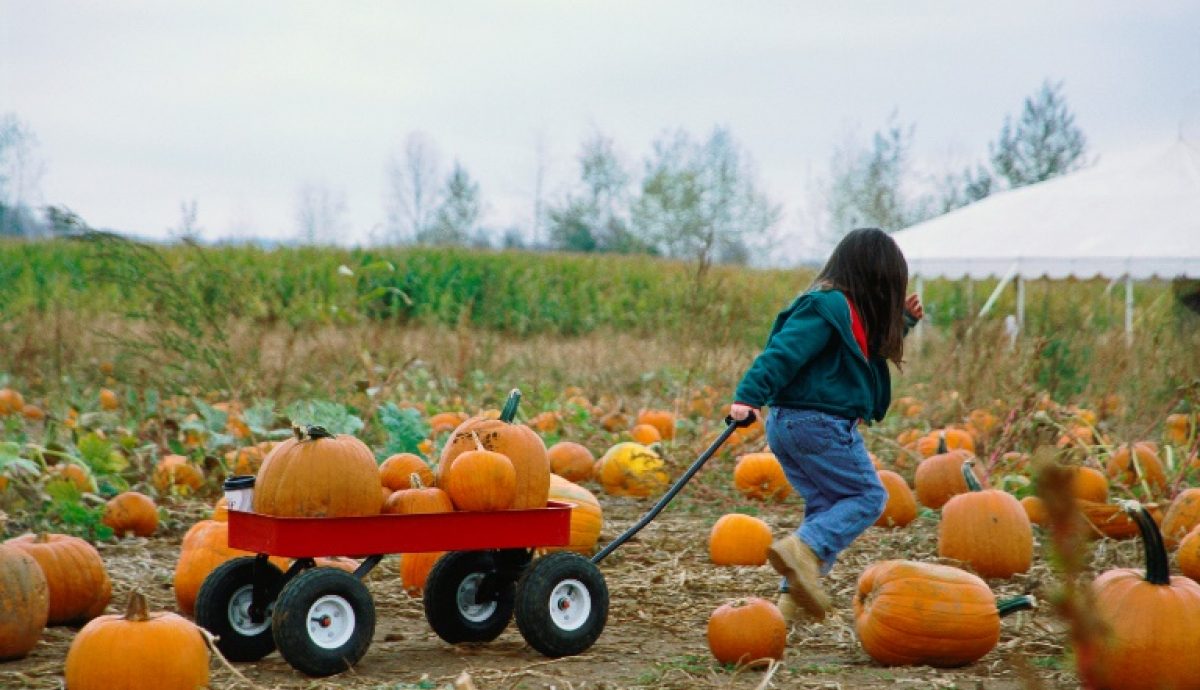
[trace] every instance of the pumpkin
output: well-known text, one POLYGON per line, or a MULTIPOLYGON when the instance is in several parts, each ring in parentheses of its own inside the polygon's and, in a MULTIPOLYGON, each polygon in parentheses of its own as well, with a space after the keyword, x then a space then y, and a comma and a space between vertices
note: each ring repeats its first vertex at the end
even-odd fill
POLYGON ((294 436, 275 447, 263 462, 256 479, 253 500, 254 512, 287 517, 347 517, 379 514, 382 502, 380 474, 373 454, 369 448, 355 437, 347 435, 334 436, 321 427, 310 426, 303 429, 294 426, 294 436))
POLYGON ((1177 414, 1168 415, 1165 421, 1164 428, 1164 434, 1168 442, 1180 446, 1185 445, 1191 436, 1191 432, 1192 422, 1187 414, 1177 414))
POLYGON ((923 410, 923 404, 919 402, 916 398, 909 396, 903 396, 893 401, 891 408, 899 413, 902 417, 913 418, 919 416, 923 410))
POLYGON ((432 416, 429 421, 433 435, 455 431, 456 426, 457 427, 468 419, 467 415, 460 412, 442 412, 432 416))
POLYGON ((0 390, 0 416, 7 416, 20 413, 23 409, 25 403, 22 395, 17 391, 10 388, 4 388, 0 390))
POLYGON ((109 389, 105 388, 100 390, 98 397, 100 406, 103 410, 112 411, 119 409, 120 403, 117 394, 109 389))
POLYGON ((753 597, 732 601, 717 608, 710 616, 707 627, 707 638, 710 651, 720 663, 752 666, 782 659, 786 647, 787 625, 782 615, 774 604, 761 598, 753 597))
MULTIPOLYGON (((1102 536, 1118 540, 1131 538, 1137 535, 1139 531, 1136 523, 1119 505, 1078 500, 1076 504, 1080 512, 1093 529, 1093 536, 1102 536)), ((1156 521, 1161 523, 1162 517, 1161 511, 1156 504, 1148 504, 1144 506, 1149 510, 1156 521)))
POLYGON ((106 503, 102 519, 102 523, 112 528, 117 537, 131 533, 140 537, 150 537, 155 531, 158 524, 158 514, 156 505, 152 499, 140 492, 128 491, 117 495, 106 503))
POLYGON ((264 451, 257 446, 248 446, 229 451, 224 456, 226 467, 231 470, 232 475, 256 475, 264 458, 264 451))
POLYGON ((413 453, 398 453, 387 458, 379 467, 380 482, 392 492, 412 488, 411 478, 415 473, 419 478, 422 485, 426 487, 432 487, 435 483, 433 471, 423 459, 413 453))
POLYGON ((1161 534, 1151 514, 1137 502, 1123 502, 1122 507, 1136 523, 1144 544, 1145 572, 1129 568, 1113 569, 1100 574, 1092 583, 1093 607, 1097 617, 1106 629, 1095 646, 1075 647, 1079 675, 1084 686, 1128 690, 1186 690, 1200 687, 1196 664, 1200 656, 1200 584, 1181 576, 1170 576, 1168 557, 1161 534))
POLYGON ((656 427, 648 424, 636 424, 630 431, 630 436, 633 441, 645 445, 649 445, 659 442, 663 440, 660 433, 656 427))
POLYGON ((963 477, 961 468, 963 461, 972 456, 965 450, 953 450, 925 458, 917 467, 914 477, 914 482, 917 498, 921 504, 934 509, 940 509, 952 496, 967 492, 968 487, 963 477))
POLYGON ((605 431, 616 432, 629 427, 629 420, 627 415, 619 411, 615 411, 602 415, 599 420, 599 424, 605 431))
POLYGON ((65 683, 72 690, 140 690, 147 687, 162 690, 192 690, 209 686, 209 651, 206 641, 195 624, 176 614, 168 612, 149 612, 146 600, 143 595, 136 591, 131 594, 124 614, 103 616, 88 623, 73 639, 66 658, 65 669, 65 683))
POLYGON ((214 506, 212 518, 211 519, 222 522, 228 522, 228 502, 226 497, 221 496, 214 506))
POLYGON ((661 492, 667 485, 668 479, 663 462, 659 455, 648 447, 632 442, 623 442, 612 446, 598 461, 599 482, 607 493, 616 496, 646 497, 661 492))
POLYGON ((22 409, 21 414, 26 420, 35 422, 44 420, 46 415, 44 411, 36 405, 30 404, 25 404, 22 409))
POLYGON ((972 455, 975 455, 975 441, 970 433, 961 429, 948 428, 931 432, 918 440, 916 447, 921 456, 927 458, 944 453, 948 450, 962 449, 972 455))
MULTIPOLYGON (((180 611, 188 615, 194 614, 195 599, 204 580, 216 567, 227 561, 237 557, 255 555, 246 551, 230 548, 228 544, 228 523, 215 520, 203 520, 194 524, 185 535, 182 542, 180 556, 175 568, 173 582, 175 597, 180 611)), ((287 570, 288 559, 274 557, 269 560, 282 570, 287 570)))
MULTIPOLYGON (((570 531, 569 544, 564 548, 587 556, 592 554, 595 550, 603 524, 603 516, 602 509, 597 499, 589 490, 557 475, 551 474, 550 500, 571 504, 570 531)), ((549 551, 563 550, 555 547, 545 549, 549 551)))
POLYGON ((738 565, 759 566, 766 563, 767 551, 772 542, 772 533, 770 527, 762 520, 748 515, 733 513, 722 516, 713 526, 710 533, 709 544, 710 558, 715 565, 738 565))
POLYGON ((551 411, 546 411, 537 415, 530 420, 529 426, 540 433, 548 434, 553 433, 558 430, 561 419, 558 413, 551 411))
POLYGON ((1162 527, 1163 540, 1168 549, 1172 549, 1178 546, 1181 539, 1195 527, 1200 521, 1200 488, 1188 488, 1176 496, 1168 508, 1163 518, 1162 527))
POLYGON ((1109 489, 1108 478, 1101 472, 1093 468, 1080 466, 1073 468, 1073 474, 1071 482, 1071 491, 1073 496, 1078 499, 1104 503, 1108 501, 1109 489))
POLYGON ((1177 553, 1177 559, 1181 572, 1192 580, 1200 582, 1200 525, 1189 532, 1181 541, 1177 553))
POLYGON ((1043 500, 1037 496, 1026 496, 1019 501, 1031 523, 1041 526, 1045 525, 1048 519, 1048 514, 1043 500))
POLYGON ((1093 427, 1076 424, 1069 427, 1066 432, 1058 439, 1057 446, 1061 448, 1076 446, 1085 448, 1096 445, 1096 437, 1093 427))
POLYGON ((1111 480, 1120 482, 1132 488, 1138 487, 1144 481, 1154 495, 1160 494, 1166 489, 1166 478, 1165 469, 1154 445, 1148 442, 1139 442, 1135 444, 1124 444, 1113 453, 1106 465, 1106 473, 1111 480))
POLYGON ((179 491, 183 493, 196 492, 204 486, 204 477, 199 468, 189 463, 187 458, 181 455, 170 454, 163 457, 155 467, 152 476, 152 483, 160 494, 165 494, 171 491, 179 491))
POLYGON ((860 575, 853 601, 856 634, 865 652, 882 665, 928 665, 938 667, 956 667, 974 663, 993 649, 999 640, 1001 616, 1034 606, 1032 597, 1019 597, 998 603, 984 581, 976 575, 950 566, 901 560, 892 560, 873 563, 860 575))
POLYGON ((49 594, 47 581, 36 560, 25 551, 0 543, 0 611, 4 612, 0 619, 0 661, 25 657, 37 644, 48 619, 49 607, 49 594))
POLYGON ((562 441, 550 447, 547 451, 547 455, 552 473, 573 482, 584 481, 593 477, 593 469, 596 459, 589 449, 578 443, 567 441, 562 441))
POLYGON ((527 426, 512 423, 520 401, 520 392, 514 389, 497 419, 474 417, 460 424, 449 437, 442 451, 437 472, 439 486, 443 486, 443 479, 461 453, 476 450, 476 435, 485 450, 505 456, 510 462, 516 474, 516 494, 511 506, 515 509, 544 508, 548 497, 550 480, 550 465, 544 444, 540 436, 527 426))
POLYGON ((883 512, 874 525, 880 527, 904 527, 916 519, 918 512, 916 499, 911 489, 904 478, 895 472, 888 470, 878 470, 878 478, 888 493, 888 498, 883 512))
POLYGON ((665 410, 641 410, 636 417, 636 425, 648 425, 656 428, 662 440, 671 440, 675 438, 676 418, 673 412, 665 410))
POLYGON ((464 452, 458 455, 442 477, 441 484, 456 509, 467 511, 495 511, 513 508, 517 493, 517 476, 513 464, 508 457, 502 454, 485 449, 476 436, 477 450, 464 452))
POLYGON ((411 596, 416 597, 421 595, 429 574, 435 564, 446 552, 439 551, 437 552, 405 553, 400 556, 398 567, 404 591, 411 596))
POLYGON ((777 502, 784 500, 791 494, 792 489, 776 456, 772 453, 749 453, 738 458, 733 471, 734 486, 744 497, 759 500, 773 500, 777 502))
POLYGON ((983 490, 972 471, 974 462, 968 459, 962 463, 961 472, 971 491, 952 497, 943 507, 938 532, 938 552, 940 556, 967 563, 980 575, 986 578, 1007 578, 1017 573, 1027 572, 1032 564, 1033 544, 1031 523, 1024 509, 1016 498, 1006 492, 993 489, 983 490))
POLYGON ((80 465, 64 462, 54 466, 50 471, 56 478, 71 483, 79 492, 92 492, 96 490, 96 486, 93 478, 89 470, 80 465))
POLYGON ((98 551, 89 542, 67 534, 29 534, 9 539, 4 543, 27 552, 38 563, 46 579, 49 595, 48 623, 52 625, 87 621, 103 613, 111 598, 111 582, 98 551))
POLYGON ((382 512, 389 514, 420 514, 452 512, 454 507, 447 493, 441 489, 433 487, 426 487, 418 473, 412 473, 409 484, 412 488, 398 490, 391 494, 383 506, 382 512))
POLYGON ((985 439, 993 433, 999 424, 999 419, 989 411, 981 409, 975 409, 970 412, 968 416, 968 430, 976 440, 981 440, 985 439))

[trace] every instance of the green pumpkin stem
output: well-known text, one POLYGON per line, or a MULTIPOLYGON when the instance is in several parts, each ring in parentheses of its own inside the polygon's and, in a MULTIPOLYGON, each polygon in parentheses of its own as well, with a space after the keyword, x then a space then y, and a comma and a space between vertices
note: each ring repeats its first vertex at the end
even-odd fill
POLYGON ((145 621, 149 619, 149 613, 147 599, 137 590, 131 592, 124 614, 124 619, 132 621, 145 621))
POLYGON ((938 442, 936 450, 936 454, 940 455, 948 452, 948 448, 947 446, 944 432, 939 432, 938 438, 938 442))
POLYGON ((1017 612, 1036 608, 1036 601, 1034 597, 1029 595, 1023 595, 1015 597, 1004 599, 997 602, 997 607, 1000 617, 1004 617, 1017 612))
POLYGON ((972 459, 963 460, 961 471, 965 480, 969 490, 973 492, 981 491, 982 487, 979 483, 973 471, 974 463, 972 459))
POLYGON ((514 388, 510 393, 503 408, 500 416, 500 420, 506 423, 514 422, 521 397, 520 389, 514 388))
POLYGON ((1137 501, 1121 501, 1120 504, 1123 509, 1137 524, 1143 540, 1146 565, 1146 572, 1145 581, 1155 585, 1170 585, 1170 575, 1168 555, 1159 527, 1148 510, 1137 501))
POLYGON ((326 438, 332 438, 335 436, 327 431, 324 427, 312 425, 306 426, 301 426, 293 423, 292 430, 296 439, 301 442, 326 438))

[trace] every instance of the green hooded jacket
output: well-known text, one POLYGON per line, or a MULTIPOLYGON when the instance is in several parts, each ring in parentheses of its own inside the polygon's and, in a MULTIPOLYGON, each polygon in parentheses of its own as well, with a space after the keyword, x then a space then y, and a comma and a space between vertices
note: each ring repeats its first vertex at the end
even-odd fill
MULTIPOLYGON (((835 290, 814 290, 801 295, 777 316, 763 352, 755 360, 736 388, 735 401, 756 407, 769 406, 812 409, 847 418, 881 421, 890 405, 891 391, 890 374, 887 361, 879 356, 865 357, 853 336, 849 306, 842 292, 835 290)), ((906 313, 906 330, 916 321, 906 313)))

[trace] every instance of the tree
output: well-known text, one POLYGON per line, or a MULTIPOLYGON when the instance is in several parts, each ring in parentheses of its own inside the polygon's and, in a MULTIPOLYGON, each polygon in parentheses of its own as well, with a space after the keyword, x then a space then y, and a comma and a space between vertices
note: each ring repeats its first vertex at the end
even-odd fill
POLYGON ((417 241, 422 244, 439 245, 465 245, 477 238, 477 224, 482 211, 479 185, 472 180, 464 167, 456 160, 441 194, 442 201, 435 212, 431 223, 417 235, 417 241))
POLYGON ((310 183, 303 184, 298 193, 296 216, 298 236, 301 241, 311 245, 336 242, 348 230, 346 220, 347 206, 344 192, 331 190, 326 184, 310 183))
POLYGON ((435 211, 439 205, 440 182, 441 176, 440 155, 432 139, 419 131, 408 134, 402 154, 396 153, 388 160, 387 218, 386 224, 388 237, 397 243, 405 239, 416 241, 433 221, 435 211))
POLYGON ((717 127, 704 142, 694 140, 685 130, 665 134, 654 143, 653 151, 646 161, 640 196, 633 207, 633 218, 637 236, 669 256, 696 262, 700 277, 715 260, 746 261, 749 255, 748 247, 769 232, 781 216, 781 210, 758 189, 755 166, 727 128, 717 127))
POLYGON ((556 248, 569 251, 631 252, 646 249, 631 235, 629 217, 629 187, 631 176, 622 163, 611 138, 597 132, 583 143, 578 157, 581 187, 567 196, 561 205, 550 208, 548 213, 550 244, 556 248))
POLYGON ((831 161, 831 179, 827 199, 827 209, 834 236, 838 238, 853 228, 871 226, 890 231, 902 229, 926 215, 923 201, 910 201, 905 195, 904 182, 911 178, 910 157, 915 125, 902 125, 897 122, 897 115, 893 113, 884 129, 874 132, 870 147, 861 147, 852 136, 836 149, 831 161))
POLYGON ((990 160, 997 176, 1003 178, 1011 189, 1043 181, 1079 168, 1085 164, 1086 138, 1082 130, 1078 127, 1062 93, 1063 82, 1052 83, 1047 80, 1036 94, 1026 98, 1020 119, 1015 124, 1010 117, 1006 117, 997 142, 989 145, 990 160))
POLYGON ((44 168, 36 156, 37 139, 31 128, 12 113, 8 113, 0 117, 0 236, 29 236, 41 233, 43 228, 34 215, 31 207, 37 203, 37 190, 44 168))
POLYGON ((201 236, 203 231, 199 226, 197 221, 198 215, 198 203, 194 200, 180 203, 180 219, 178 227, 169 229, 168 233, 173 238, 183 242, 197 242, 201 236))
POLYGON ((938 200, 936 204, 939 214, 943 214, 955 209, 968 205, 987 197, 998 187, 998 182, 989 169, 981 164, 977 164, 973 170, 969 165, 960 173, 949 173, 944 177, 939 186, 938 200))

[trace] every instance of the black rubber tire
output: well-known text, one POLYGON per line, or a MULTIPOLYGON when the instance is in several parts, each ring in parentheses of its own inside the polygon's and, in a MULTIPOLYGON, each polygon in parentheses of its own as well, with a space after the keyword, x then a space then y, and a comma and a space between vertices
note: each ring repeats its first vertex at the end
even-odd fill
POLYGON ((450 644, 490 642, 505 630, 512 618, 515 594, 515 584, 512 579, 499 575, 493 554, 485 551, 449 552, 439 559, 430 572, 425 585, 423 599, 425 616, 432 629, 442 639, 450 644), (485 582, 495 587, 495 596, 489 599, 495 603, 495 607, 485 619, 473 620, 459 605, 460 586, 474 576, 489 578, 485 582))
POLYGON ((576 655, 590 648, 603 631, 607 621, 609 595, 603 575, 591 561, 573 552, 555 552, 536 560, 525 572, 517 584, 516 623, 523 637, 536 650, 549 658, 576 655), (578 597, 585 597, 589 608, 585 618, 577 626, 565 627, 551 616, 552 597, 561 584, 578 597), (574 580, 583 589, 576 586, 568 582, 574 580))
MULTIPOLYGON (((252 587, 256 559, 252 555, 229 560, 215 568, 204 580, 197 594, 194 611, 196 623, 218 638, 215 645, 228 660, 243 662, 258 661, 272 652, 276 647, 271 628, 271 608, 268 607, 265 624, 258 633, 246 634, 237 630, 230 618, 230 602, 239 591, 246 587, 252 587)), ((266 561, 264 570, 269 580, 266 584, 269 597, 273 600, 278 596, 284 575, 274 564, 266 561)))
POLYGON ((310 676, 321 677, 332 675, 349 669, 361 659, 371 644, 376 624, 375 609, 371 595, 365 585, 351 574, 336 568, 319 567, 309 569, 297 575, 285 585, 277 600, 272 620, 272 628, 275 642, 283 658, 294 668, 310 676), (315 641, 309 631, 309 613, 315 603, 327 596, 335 597, 353 612, 354 622, 348 639, 333 648, 326 648, 315 641))

